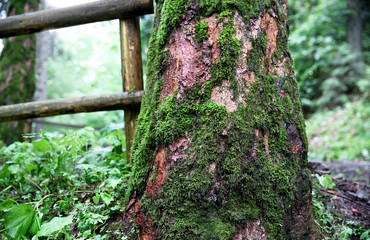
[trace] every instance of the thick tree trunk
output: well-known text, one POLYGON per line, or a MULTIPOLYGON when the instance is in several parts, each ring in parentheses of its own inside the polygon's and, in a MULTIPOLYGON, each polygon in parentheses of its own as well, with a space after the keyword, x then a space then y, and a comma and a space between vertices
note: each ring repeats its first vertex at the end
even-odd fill
MULTIPOLYGON (((49 40, 49 31, 44 31, 36 34, 36 57, 35 61, 36 67, 36 90, 34 94, 34 101, 42 101, 47 99, 47 91, 48 69, 48 58, 49 54, 48 53, 50 45, 49 40)), ((36 124, 35 128, 33 131, 37 133, 44 129, 44 118, 38 118, 36 124)), ((46 5, 45 0, 40 0, 39 5, 39 10, 46 9, 46 5)))
POLYGON ((127 205, 124 217, 126 230, 141 239, 318 239, 311 212, 311 185, 307 159, 307 141, 297 85, 294 77, 293 64, 288 48, 287 4, 285 0, 276 1, 204 0, 193 1, 179 0, 157 0, 157 8, 149 51, 149 65, 148 82, 140 113, 132 151, 133 172, 126 198, 127 205))
MULTIPOLYGON (((6 105, 31 101, 33 97, 35 88, 35 35, 26 35, 19 37, 11 37, 4 40, 4 48, 0 57, 0 105, 6 105)), ((9 144, 15 141, 20 141, 23 139, 22 134, 31 132, 31 121, 17 121, 19 122, 3 123, 0 124, 0 139, 6 143, 9 144)), ((10 16, 20 14, 37 10, 38 0, 9 0, 7 15, 10 16)))

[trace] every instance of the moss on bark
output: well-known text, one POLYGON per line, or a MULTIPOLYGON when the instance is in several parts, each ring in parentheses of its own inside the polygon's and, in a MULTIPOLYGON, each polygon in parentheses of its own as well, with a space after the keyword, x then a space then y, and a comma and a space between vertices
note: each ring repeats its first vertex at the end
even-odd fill
MULTIPOLYGON (((0 90, 1 94, 0 101, 0 105, 6 105, 27 102, 32 100, 35 89, 35 35, 24 35, 26 36, 15 37, 11 37, 4 40, 4 47, 0 57, 0 90)), ((9 144, 15 141, 19 141, 23 140, 22 134, 29 132, 31 129, 30 122, 26 121, 18 121, 20 122, 4 123, 0 123, 0 139, 9 144)), ((37 10, 38 2, 37 0, 10 0, 7 10, 7 15, 23 14, 23 13, 37 10)))
POLYGON ((237 0, 221 1, 215 0, 185 1, 165 0, 158 1, 154 28, 150 44, 148 86, 142 105, 132 151, 133 171, 126 197, 127 209, 125 217, 127 224, 132 220, 140 236, 150 239, 314 239, 315 235, 310 211, 311 197, 311 185, 307 165, 307 143, 297 84, 294 77, 293 68, 287 45, 286 1, 241 1, 237 0), (184 44, 184 52, 195 50, 204 54, 198 59, 193 60, 208 74, 198 72, 189 80, 191 73, 181 75, 182 79, 172 75, 173 70, 186 71, 188 59, 183 61, 173 56, 178 47, 174 42, 179 36, 176 32, 186 31, 187 37, 191 32, 195 33, 184 44), (219 33, 207 23, 207 34, 199 33, 205 29, 205 20, 212 24, 211 17, 216 17, 219 33), (173 91, 165 89, 170 81, 178 83, 173 91), (217 43, 212 43, 211 36, 217 36, 217 43), (206 59, 213 59, 208 64, 206 59), (204 44, 198 43, 201 38, 204 44))

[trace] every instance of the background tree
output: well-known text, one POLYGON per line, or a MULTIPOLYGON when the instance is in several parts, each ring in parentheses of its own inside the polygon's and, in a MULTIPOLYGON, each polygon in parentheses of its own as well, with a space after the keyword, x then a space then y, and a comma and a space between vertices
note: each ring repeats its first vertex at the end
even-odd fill
POLYGON ((156 16, 149 48, 148 63, 147 90, 142 105, 132 151, 133 168, 126 200, 125 222, 137 228, 140 239, 317 239, 311 212, 311 186, 307 158, 307 143, 297 84, 294 77, 293 64, 287 45, 288 34, 287 1, 208 1, 162 0, 157 2, 156 16))
POLYGON ((7 7, 8 1, 7 0, 0 0, 0 15, 2 15, 2 13, 4 10, 5 12, 7 7))
POLYGON ((370 44, 370 12, 369 5, 366 1, 348 0, 323 0, 313 1, 289 0, 289 11, 291 25, 290 48, 296 64, 296 74, 299 85, 302 98, 302 105, 305 113, 312 113, 319 109, 332 108, 338 106, 342 106, 346 103, 365 96, 368 96, 370 85, 368 80, 370 76, 370 62, 369 54, 370 44))
MULTIPOLYGON (((38 101, 47 100, 47 92, 48 70, 48 61, 50 45, 50 35, 48 31, 44 31, 36 34, 36 57, 35 61, 36 71, 36 88, 33 100, 38 101)), ((40 117, 36 123, 35 127, 34 132, 40 132, 44 127, 44 119, 40 117)), ((39 4, 38 8, 39 10, 46 9, 46 5, 45 0, 39 0, 39 4)))
MULTIPOLYGON (((35 88, 35 35, 24 35, 26 36, 15 37, 11 37, 4 40, 4 48, 0 57, 0 105, 4 105, 13 104, 31 101, 33 97, 35 88)), ((31 121, 17 121, 19 122, 3 123, 0 124, 0 137, 5 143, 9 144, 15 141, 22 140, 22 134, 31 132, 31 121)), ((37 10, 38 4, 38 0, 10 0, 8 4, 7 15, 10 16, 20 14, 37 10)))
POLYGON ((347 0, 347 6, 350 11, 347 17, 347 40, 349 47, 350 52, 355 55, 353 60, 350 64, 350 68, 353 75, 356 77, 362 76, 364 73, 363 45, 362 43, 363 29, 363 25, 361 17, 364 8, 364 4, 359 0, 347 0))

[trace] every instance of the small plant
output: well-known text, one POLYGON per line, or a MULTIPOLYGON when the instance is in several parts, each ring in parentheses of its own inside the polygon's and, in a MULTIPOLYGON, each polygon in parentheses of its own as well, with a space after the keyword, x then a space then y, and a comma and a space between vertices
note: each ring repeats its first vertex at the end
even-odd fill
POLYGON ((327 190, 329 189, 333 189, 333 188, 335 185, 335 183, 333 183, 333 180, 331 176, 326 174, 326 175, 321 176, 316 174, 317 175, 315 175, 319 182, 322 187, 325 187, 323 188, 327 190))

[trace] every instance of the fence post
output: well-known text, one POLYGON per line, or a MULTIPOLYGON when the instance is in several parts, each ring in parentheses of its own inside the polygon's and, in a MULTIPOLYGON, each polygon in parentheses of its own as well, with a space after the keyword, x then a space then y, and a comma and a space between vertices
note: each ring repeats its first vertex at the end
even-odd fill
MULTIPOLYGON (((123 87, 123 91, 129 92, 130 91, 134 91, 143 90, 142 60, 141 55, 141 49, 140 30, 139 17, 133 17, 129 18, 120 20, 120 34, 121 52, 121 56, 123 87)), ((130 162, 130 150, 132 145, 137 118, 140 111, 140 107, 125 110, 124 115, 125 124, 126 142, 127 162, 130 162)))

